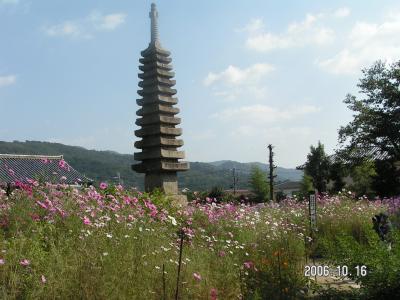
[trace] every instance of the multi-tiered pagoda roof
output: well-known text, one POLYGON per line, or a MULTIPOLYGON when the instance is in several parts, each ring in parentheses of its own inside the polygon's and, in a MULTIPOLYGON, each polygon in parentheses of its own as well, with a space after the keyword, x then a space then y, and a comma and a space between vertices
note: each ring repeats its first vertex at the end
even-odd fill
MULTIPOLYGON (((141 162, 132 166, 133 170, 152 176, 160 176, 167 175, 169 182, 172 176, 178 171, 184 171, 189 169, 189 162, 178 161, 186 156, 184 152, 177 149, 183 145, 183 140, 178 138, 182 133, 182 129, 177 127, 181 123, 181 119, 177 116, 179 109, 173 106, 178 103, 178 99, 174 95, 178 92, 173 88, 175 84, 173 68, 171 64, 170 52, 162 48, 158 38, 157 13, 155 5, 152 4, 150 15, 151 21, 151 41, 148 48, 141 52, 140 64, 139 69, 143 72, 139 74, 140 80, 138 94, 143 98, 136 100, 140 108, 136 113, 138 117, 136 124, 142 128, 135 131, 135 135, 142 139, 134 143, 135 147, 142 150, 134 154, 134 159, 141 162)), ((163 188, 162 178, 155 183, 145 179, 146 190, 151 190, 156 187, 163 188)))

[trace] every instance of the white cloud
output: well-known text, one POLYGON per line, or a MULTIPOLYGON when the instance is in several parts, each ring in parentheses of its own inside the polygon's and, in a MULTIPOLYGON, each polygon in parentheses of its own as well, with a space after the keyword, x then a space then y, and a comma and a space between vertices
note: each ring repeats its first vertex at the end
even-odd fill
POLYGON ((59 24, 44 27, 44 32, 49 36, 55 37, 60 36, 64 36, 84 38, 92 38, 96 31, 110 31, 114 30, 124 23, 126 18, 126 14, 122 13, 116 13, 112 14, 104 15, 99 12, 95 11, 90 14, 85 18, 81 19, 64 21, 59 24))
POLYGON ((229 108, 222 111, 213 115, 214 118, 217 118, 223 121, 229 122, 233 121, 241 124, 245 124, 245 128, 250 128, 255 125, 259 126, 260 125, 275 123, 279 121, 287 121, 310 113, 314 113, 320 110, 319 108, 312 105, 304 105, 288 108, 281 109, 265 105, 256 104, 256 105, 244 106, 236 108, 229 108))
POLYGON ((90 35, 86 33, 84 34, 80 25, 79 24, 72 21, 66 21, 62 23, 44 28, 46 34, 50 36, 67 36, 76 37, 81 36, 90 37, 90 35))
POLYGON ((110 31, 115 29, 125 22, 126 16, 126 14, 122 13, 117 13, 113 14, 103 15, 101 13, 95 12, 90 15, 90 19, 94 25, 97 29, 102 30, 110 31))
POLYGON ((15 84, 16 82, 16 76, 14 75, 9 75, 5 76, 0 76, 0 87, 3 87, 15 84))
POLYGON ((304 20, 300 22, 294 22, 289 24, 285 32, 278 34, 262 31, 263 24, 261 19, 252 20, 246 27, 249 35, 246 41, 246 46, 250 49, 262 52, 266 52, 278 49, 282 49, 298 47, 302 47, 308 45, 315 45, 320 46, 330 44, 335 40, 335 32, 330 28, 322 26, 319 21, 324 18, 325 14, 307 14, 304 20))
POLYGON ((270 72, 274 70, 274 67, 271 65, 263 63, 259 63, 251 66, 247 68, 242 69, 231 65, 226 68, 223 72, 217 73, 210 72, 204 80, 204 85, 208 86, 218 82, 224 83, 228 85, 246 85, 250 83, 255 83, 259 81, 263 76, 270 72))
POLYGON ((375 61, 379 59, 385 60, 388 62, 392 62, 400 58, 400 41, 398 38, 400 34, 400 14, 391 14, 385 18, 386 20, 380 23, 357 22, 352 28, 346 39, 346 43, 342 50, 331 57, 323 60, 320 59, 316 60, 316 64, 323 69, 334 74, 353 74, 359 72, 361 68, 367 67, 375 61))
POLYGON ((342 7, 340 8, 335 11, 334 10, 333 16, 337 18, 343 18, 349 16, 351 12, 349 8, 347 7, 342 7))
POLYGON ((259 83, 266 75, 275 69, 272 65, 264 63, 258 63, 246 68, 241 68, 231 65, 224 70, 218 73, 210 72, 203 81, 204 86, 212 86, 215 90, 214 95, 224 98, 226 100, 233 100, 245 95, 249 96, 250 95, 255 98, 260 99, 266 96, 266 88, 259 83))

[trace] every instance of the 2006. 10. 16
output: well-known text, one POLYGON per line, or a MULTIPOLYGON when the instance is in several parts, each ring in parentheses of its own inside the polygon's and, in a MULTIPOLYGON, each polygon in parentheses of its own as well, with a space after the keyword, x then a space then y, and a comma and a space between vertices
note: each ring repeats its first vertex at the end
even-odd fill
MULTIPOLYGON (((306 265, 304 274, 306 277, 315 276, 322 276, 326 277, 331 275, 331 270, 329 266, 321 265, 316 266, 314 265, 310 266, 306 265)), ((345 265, 341 266, 337 266, 336 269, 337 270, 334 275, 343 276, 345 277, 352 274, 349 271, 349 267, 345 265)), ((367 267, 364 265, 360 266, 358 265, 354 267, 356 276, 361 276, 363 277, 367 275, 367 267)))

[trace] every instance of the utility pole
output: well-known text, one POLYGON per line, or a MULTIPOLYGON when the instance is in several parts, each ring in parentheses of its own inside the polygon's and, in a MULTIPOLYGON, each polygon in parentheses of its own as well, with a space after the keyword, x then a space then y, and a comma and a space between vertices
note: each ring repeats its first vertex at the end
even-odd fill
POLYGON ((121 177, 120 172, 117 172, 117 176, 112 178, 114 179, 118 179, 118 184, 122 184, 123 182, 121 179, 121 177))
POLYGON ((270 143, 268 146, 269 152, 269 174, 268 179, 269 177, 270 191, 270 200, 274 201, 274 178, 277 176, 275 175, 274 174, 274 169, 277 167, 274 165, 273 158, 273 154, 274 156, 273 150, 272 152, 273 147, 270 143))
POLYGON ((232 171, 233 178, 233 182, 234 196, 236 193, 236 187, 238 180, 238 176, 236 172, 236 168, 233 168, 232 171))

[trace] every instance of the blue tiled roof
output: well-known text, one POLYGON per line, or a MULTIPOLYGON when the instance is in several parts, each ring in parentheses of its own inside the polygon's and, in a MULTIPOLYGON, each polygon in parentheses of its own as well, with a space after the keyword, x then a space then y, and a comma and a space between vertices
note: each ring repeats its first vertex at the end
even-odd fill
MULTIPOLYGON (((377 147, 369 147, 371 148, 363 149, 365 148, 356 149, 350 153, 349 159, 351 160, 359 158, 365 158, 368 160, 384 160, 389 158, 389 154, 387 152, 383 152, 377 147)), ((348 163, 351 161, 344 159, 342 159, 336 152, 335 154, 328 156, 329 161, 332 163, 341 162, 348 163)), ((305 166, 305 162, 304 164, 296 167, 296 169, 300 170, 304 170, 305 166)))
POLYGON ((94 182, 71 167, 68 163, 64 161, 63 156, 26 155, 0 154, 0 184, 6 184, 18 181, 25 183, 27 183, 29 179, 37 180, 43 182, 73 184, 89 183, 94 182))

